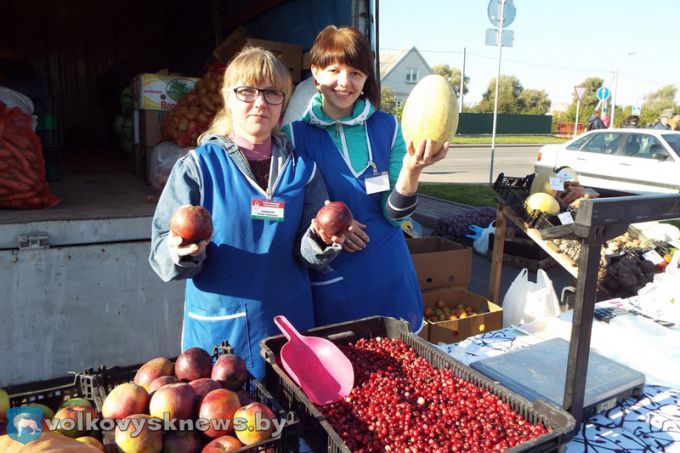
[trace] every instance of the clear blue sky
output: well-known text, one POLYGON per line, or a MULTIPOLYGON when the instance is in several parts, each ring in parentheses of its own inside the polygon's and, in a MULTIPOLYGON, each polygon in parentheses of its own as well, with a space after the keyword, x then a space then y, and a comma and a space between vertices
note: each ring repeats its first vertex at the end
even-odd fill
MULTIPOLYGON (((503 48, 501 74, 517 76, 524 88, 544 89, 554 105, 572 101, 573 88, 588 77, 599 77, 605 80, 605 85, 613 89, 614 71, 619 67, 617 104, 630 105, 667 84, 680 86, 680 0, 575 0, 567 1, 545 0, 514 0, 516 16, 509 29, 514 31, 514 46, 503 48)), ((477 103, 497 71, 498 47, 484 45, 486 30, 492 26, 487 16, 488 0, 379 0, 380 50, 384 51, 416 47, 431 66, 442 64, 461 69, 463 48, 467 49, 466 74, 469 78, 469 92, 464 99, 466 105, 477 103)))

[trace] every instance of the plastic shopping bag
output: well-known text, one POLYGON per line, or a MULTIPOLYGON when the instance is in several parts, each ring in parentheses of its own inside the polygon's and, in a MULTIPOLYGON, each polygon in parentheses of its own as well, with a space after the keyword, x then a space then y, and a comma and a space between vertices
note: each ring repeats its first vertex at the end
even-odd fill
POLYGON ((482 255, 487 255, 489 247, 489 234, 495 234, 495 221, 492 221, 488 227, 484 228, 480 227, 476 225, 469 225, 468 228, 475 233, 472 235, 466 235, 466 237, 473 239, 473 249, 478 253, 482 255))
POLYGON ((537 320, 558 316, 560 312, 559 301, 551 280, 543 269, 538 270, 536 283, 529 281, 528 276, 528 270, 524 267, 513 281, 502 301, 503 315, 503 326, 519 325, 537 320))

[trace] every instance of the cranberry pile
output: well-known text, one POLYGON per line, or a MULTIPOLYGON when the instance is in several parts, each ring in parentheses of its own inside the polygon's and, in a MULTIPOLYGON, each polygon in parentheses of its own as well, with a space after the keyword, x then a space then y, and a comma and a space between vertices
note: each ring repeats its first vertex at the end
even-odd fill
POLYGON ((416 354, 415 350, 400 340, 383 338, 359 340, 341 348, 353 364, 355 375, 355 387, 346 399, 319 408, 350 450, 357 452, 383 451, 408 452, 479 452, 502 451, 548 432, 542 424, 532 425, 499 398, 480 388, 453 375, 450 369, 437 369, 416 354))

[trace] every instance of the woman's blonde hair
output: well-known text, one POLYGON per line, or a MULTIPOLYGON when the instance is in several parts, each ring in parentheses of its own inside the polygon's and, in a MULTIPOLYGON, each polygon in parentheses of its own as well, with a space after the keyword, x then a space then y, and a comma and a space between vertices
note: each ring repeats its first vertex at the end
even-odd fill
MULTIPOLYGON (((217 113, 207 130, 202 133, 197 140, 200 146, 209 135, 216 135, 229 136, 233 131, 233 123, 232 116, 229 106, 229 98, 237 84, 245 84, 256 86, 266 82, 272 83, 274 88, 282 90, 285 94, 285 98, 282 108, 283 113, 289 100, 292 89, 292 83, 289 71, 281 61, 268 50, 257 47, 246 47, 237 54, 229 63, 225 71, 222 89, 222 93, 224 100, 224 108, 217 113)), ((274 135, 279 133, 278 125, 273 130, 274 135)))

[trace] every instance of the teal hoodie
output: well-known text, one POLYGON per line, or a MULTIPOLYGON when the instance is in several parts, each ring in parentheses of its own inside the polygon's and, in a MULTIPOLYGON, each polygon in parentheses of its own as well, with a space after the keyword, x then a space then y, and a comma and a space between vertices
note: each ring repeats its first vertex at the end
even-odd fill
MULTIPOLYGON (((369 100, 358 99, 355 104, 351 115, 337 120, 328 117, 322 110, 322 95, 318 92, 312 99, 308 108, 300 120, 314 126, 327 130, 338 150, 345 156, 345 160, 349 160, 352 168, 356 173, 362 172, 368 164, 368 140, 365 123, 376 110, 369 100)), ((401 130, 401 126, 397 123, 396 135, 391 149, 388 172, 390 189, 394 188, 403 163, 403 159, 406 152, 406 147, 401 130)), ((385 191, 382 198, 383 211, 390 192, 385 191)), ((283 130, 290 140, 291 132, 290 125, 285 125, 283 130)), ((396 222, 386 217, 391 223, 398 226, 401 222, 396 222)))

